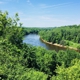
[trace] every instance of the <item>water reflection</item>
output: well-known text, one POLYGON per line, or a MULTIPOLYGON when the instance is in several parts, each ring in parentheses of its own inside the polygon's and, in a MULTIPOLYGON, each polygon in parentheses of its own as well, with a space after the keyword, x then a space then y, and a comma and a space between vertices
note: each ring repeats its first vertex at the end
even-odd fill
POLYGON ((58 51, 61 50, 67 50, 64 48, 62 48, 48 44, 44 43, 40 40, 40 36, 36 34, 30 34, 26 36, 25 35, 23 42, 29 44, 33 45, 34 46, 40 46, 45 48, 45 49, 58 51))
POLYGON ((45 46, 47 45, 40 40, 40 36, 36 34, 30 34, 26 36, 25 35, 23 42, 24 43, 30 44, 34 46, 40 46, 45 48, 48 49, 48 46, 45 46))

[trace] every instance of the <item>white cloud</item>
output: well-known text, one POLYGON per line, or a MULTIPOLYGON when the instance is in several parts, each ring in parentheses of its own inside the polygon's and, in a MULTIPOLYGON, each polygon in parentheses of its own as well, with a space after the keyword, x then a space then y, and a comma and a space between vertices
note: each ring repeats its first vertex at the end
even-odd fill
POLYGON ((28 27, 52 27, 56 26, 65 25, 67 22, 67 20, 58 18, 56 18, 49 16, 26 16, 19 19, 22 21, 19 21, 23 23, 23 26, 28 27))
POLYGON ((32 6, 33 6, 30 0, 27 0, 27 3, 32 6))
POLYGON ((25 14, 21 11, 17 11, 20 17, 21 16, 25 16, 25 14))
POLYGON ((72 3, 62 3, 62 4, 50 5, 49 6, 45 4, 40 4, 39 6, 42 8, 46 8, 57 7, 69 5, 72 3))
POLYGON ((0 1, 0 4, 4 4, 4 2, 0 1))
POLYGON ((28 4, 30 1, 31 0, 27 0, 28 4))

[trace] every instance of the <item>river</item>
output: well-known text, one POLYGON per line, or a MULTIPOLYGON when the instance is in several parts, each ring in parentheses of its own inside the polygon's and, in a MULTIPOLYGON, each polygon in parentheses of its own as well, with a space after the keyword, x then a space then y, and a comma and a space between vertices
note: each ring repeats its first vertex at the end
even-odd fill
POLYGON ((37 47, 38 46, 46 48, 44 49, 53 50, 57 50, 55 51, 63 50, 63 49, 56 46, 51 45, 44 43, 40 40, 40 36, 36 34, 28 34, 30 35, 26 35, 23 40, 23 43, 29 44, 37 47))

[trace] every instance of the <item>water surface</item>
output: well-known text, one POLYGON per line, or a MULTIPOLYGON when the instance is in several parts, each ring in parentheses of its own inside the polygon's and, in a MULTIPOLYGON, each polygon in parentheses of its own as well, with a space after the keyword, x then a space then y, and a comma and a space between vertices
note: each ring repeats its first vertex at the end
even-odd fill
POLYGON ((46 48, 45 49, 58 51, 60 50, 64 50, 66 49, 62 48, 48 44, 44 43, 40 40, 40 36, 36 34, 30 34, 25 36, 23 41, 24 43, 32 45, 37 47, 38 46, 46 48))
POLYGON ((47 45, 40 40, 40 36, 36 34, 28 34, 30 35, 26 35, 24 38, 23 42, 29 44, 30 44, 37 47, 38 46, 43 47, 47 49, 48 49, 48 46, 45 46, 47 45))

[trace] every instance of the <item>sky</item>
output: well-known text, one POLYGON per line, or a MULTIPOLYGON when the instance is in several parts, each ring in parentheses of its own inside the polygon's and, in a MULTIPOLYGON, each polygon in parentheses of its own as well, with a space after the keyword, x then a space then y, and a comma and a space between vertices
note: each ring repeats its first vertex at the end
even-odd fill
POLYGON ((25 27, 56 27, 68 25, 75 25, 75 24, 79 25, 80 23, 80 0, 0 0, 0 9, 2 12, 7 11, 8 11, 10 16, 12 17, 16 14, 14 13, 18 13, 19 14, 20 22, 23 23, 24 28, 25 27))

